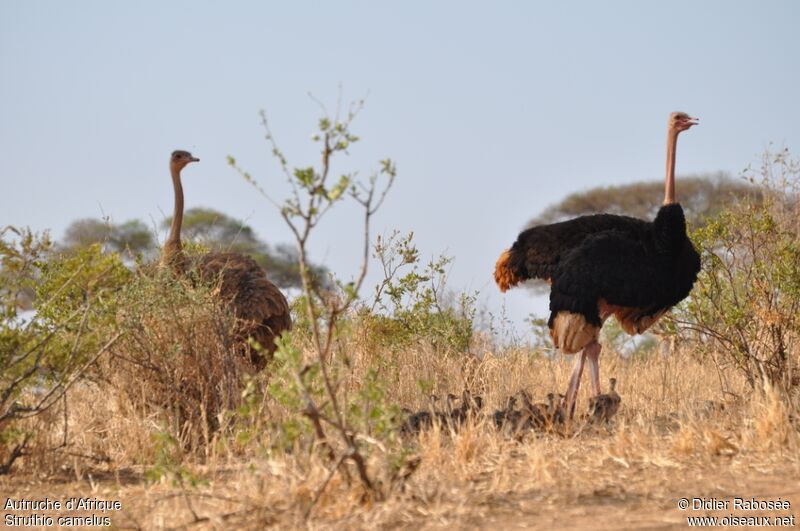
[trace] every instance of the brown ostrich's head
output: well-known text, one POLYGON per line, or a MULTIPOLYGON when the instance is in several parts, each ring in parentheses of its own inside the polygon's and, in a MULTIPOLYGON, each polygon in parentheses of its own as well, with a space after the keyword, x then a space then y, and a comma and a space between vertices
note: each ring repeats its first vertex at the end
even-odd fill
POLYGON ((183 169, 186 165, 192 162, 198 162, 200 159, 193 156, 190 152, 182 150, 176 150, 171 154, 170 163, 170 167, 172 170, 179 171, 183 169))
POLYGON ((674 112, 670 114, 669 125, 670 129, 678 133, 682 132, 699 123, 699 119, 694 118, 683 112, 674 112))

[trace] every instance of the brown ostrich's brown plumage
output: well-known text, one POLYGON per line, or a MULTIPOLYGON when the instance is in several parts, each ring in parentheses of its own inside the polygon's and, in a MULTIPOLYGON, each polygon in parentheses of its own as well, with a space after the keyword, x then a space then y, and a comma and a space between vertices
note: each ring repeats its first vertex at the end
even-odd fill
MULTIPOLYGON (((266 273, 251 257, 243 254, 227 252, 212 252, 203 256, 196 265, 201 280, 215 287, 216 293, 232 312, 237 320, 234 335, 237 350, 243 355, 248 357, 257 370, 263 369, 276 349, 275 339, 284 331, 291 329, 290 309, 286 298, 276 286, 268 280, 266 273), (253 348, 250 340, 257 342, 262 349, 253 348)), ((161 264, 172 269, 178 275, 183 275, 189 267, 182 248, 180 232, 183 218, 184 202, 180 172, 188 163, 200 161, 188 152, 177 150, 171 154, 170 167, 175 196, 174 214, 170 231, 162 253, 161 264)))
POLYGON ((276 350, 275 340, 282 332, 291 328, 290 310, 287 300, 278 288, 267 279, 265 271, 251 257, 236 253, 211 252, 203 256, 197 265, 201 280, 215 286, 219 296, 232 310, 237 320, 235 335, 244 352, 249 355, 252 363, 258 370, 262 370, 270 359, 263 354, 271 354, 276 350), (263 348, 261 353, 249 346, 248 337, 257 342, 263 348))

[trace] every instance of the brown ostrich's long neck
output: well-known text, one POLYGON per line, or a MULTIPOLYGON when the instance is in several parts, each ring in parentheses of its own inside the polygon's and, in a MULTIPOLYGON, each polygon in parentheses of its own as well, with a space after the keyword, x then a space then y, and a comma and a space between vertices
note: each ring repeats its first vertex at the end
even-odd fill
POLYGON ((674 204, 676 202, 675 197, 675 172, 676 150, 678 131, 671 128, 668 130, 667 143, 667 152, 666 169, 664 205, 674 204))
POLYGON ((176 167, 172 166, 170 167, 174 190, 174 209, 170 232, 164 247, 162 261, 166 264, 175 266, 179 268, 182 261, 181 229, 184 210, 184 198, 180 174, 180 170, 176 167))

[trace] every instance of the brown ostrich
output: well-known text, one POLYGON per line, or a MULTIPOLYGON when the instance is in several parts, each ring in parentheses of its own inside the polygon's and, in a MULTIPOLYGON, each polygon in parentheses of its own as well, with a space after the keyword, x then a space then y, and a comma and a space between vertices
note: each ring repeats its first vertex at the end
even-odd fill
MULTIPOLYGON (((218 296, 233 311, 237 323, 234 334, 239 350, 248 357, 257 370, 264 369, 276 347, 275 340, 282 332, 292 327, 288 302, 278 288, 267 279, 266 272, 250 257, 242 254, 226 252, 212 252, 203 256, 196 265, 200 279, 206 282, 218 282, 217 289, 218 296), (248 338, 256 341, 261 347, 261 352, 252 347, 248 338)), ((200 161, 187 151, 177 150, 172 153, 170 160, 170 170, 174 188, 174 212, 169 235, 162 251, 161 264, 171 268, 179 275, 185 274, 189 268, 181 242, 181 228, 184 210, 184 197, 181 179, 181 171, 188 163, 200 161)))
POLYGON ((697 124, 697 120, 682 112, 674 112, 669 117, 667 141, 667 163, 664 201, 653 222, 625 216, 602 214, 583 216, 563 222, 532 227, 520 233, 511 248, 503 252, 497 262, 494 276, 500 290, 504 291, 526 280, 538 277, 551 283, 549 327, 555 346, 565 353, 577 353, 567 391, 566 410, 572 419, 584 365, 588 360, 594 396, 600 395, 599 356, 601 349, 598 338, 603 322, 613 314, 628 334, 639 334, 649 328, 673 306, 689 295, 700 269, 700 257, 687 235, 683 209, 675 200, 675 158, 678 135, 697 124))

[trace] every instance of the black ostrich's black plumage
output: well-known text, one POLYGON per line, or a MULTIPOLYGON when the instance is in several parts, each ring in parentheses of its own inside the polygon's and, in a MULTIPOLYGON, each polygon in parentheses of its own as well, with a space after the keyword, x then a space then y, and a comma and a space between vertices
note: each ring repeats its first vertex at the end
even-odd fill
POLYGON ((508 266, 518 279, 537 279, 552 280, 561 259, 581 245, 584 240, 599 233, 610 231, 618 231, 635 235, 643 235, 647 229, 648 222, 633 217, 607 214, 594 214, 575 218, 561 222, 533 227, 521 232, 510 250, 508 266))
POLYGON ((551 284, 549 324, 552 328, 557 312, 566 311, 581 314, 593 327, 602 325, 597 303, 602 299, 609 305, 637 308, 639 316, 653 316, 675 305, 689 294, 700 270, 700 258, 687 235, 683 209, 678 203, 662 206, 653 222, 649 222, 631 217, 606 214, 585 216, 558 223, 530 228, 521 233, 511 248, 498 264, 498 276, 512 279, 511 284, 533 278, 549 280, 551 284))

